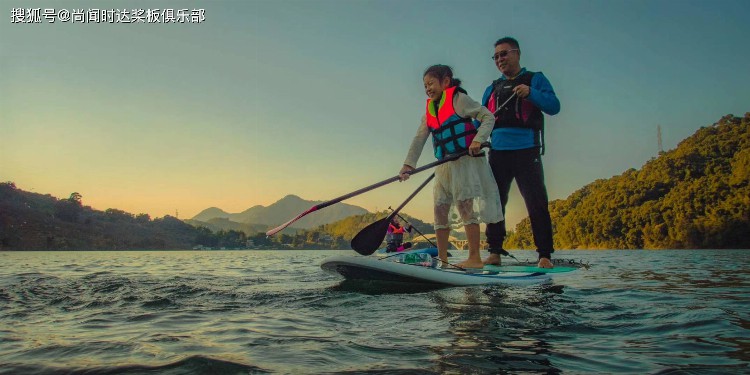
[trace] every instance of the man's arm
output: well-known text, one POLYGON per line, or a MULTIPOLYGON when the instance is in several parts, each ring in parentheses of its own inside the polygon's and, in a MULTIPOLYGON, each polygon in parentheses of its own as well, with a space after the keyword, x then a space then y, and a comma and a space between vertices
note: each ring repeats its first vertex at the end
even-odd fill
POLYGON ((549 81, 540 71, 534 74, 531 82, 531 86, 528 99, 545 113, 549 115, 556 115, 560 110, 560 103, 549 81))

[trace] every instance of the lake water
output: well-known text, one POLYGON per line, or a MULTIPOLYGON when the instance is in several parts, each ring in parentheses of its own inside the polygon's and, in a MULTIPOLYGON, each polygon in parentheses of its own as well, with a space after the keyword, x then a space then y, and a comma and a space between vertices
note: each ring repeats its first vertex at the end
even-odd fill
MULTIPOLYGON (((554 278, 551 284, 532 286, 487 286, 432 289, 349 281, 323 272, 318 265, 326 256, 355 252, 323 251, 170 251, 114 252, 0 252, 0 374, 265 374, 417 373, 432 374, 560 373, 577 374, 600 373, 727 374, 750 373, 750 251, 737 250, 663 251, 557 251, 556 258, 583 259, 593 267, 554 278)), ((534 258, 534 252, 512 252, 519 258, 534 258)))

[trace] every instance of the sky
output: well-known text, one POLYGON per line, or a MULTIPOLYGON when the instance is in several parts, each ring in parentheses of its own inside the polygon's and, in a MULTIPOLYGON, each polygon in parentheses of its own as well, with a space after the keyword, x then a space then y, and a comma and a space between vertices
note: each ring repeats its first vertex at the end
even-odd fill
MULTIPOLYGON (((664 150, 675 148, 680 141, 727 114, 742 115, 750 110, 749 1, 638 0, 620 1, 567 0, 533 1, 350 0, 80 1, 0 0, 0 181, 13 181, 19 189, 66 198, 73 192, 81 193, 83 203, 97 209, 117 208, 135 214, 189 218, 212 206, 235 214, 256 205, 267 206, 291 193, 309 200, 329 200, 398 174, 425 107, 422 73, 430 64, 449 64, 471 97, 479 101, 486 86, 500 75, 490 58, 496 39, 511 35, 520 42, 522 67, 543 72, 551 82, 562 105, 560 114, 546 117, 545 177, 550 199, 563 199, 595 179, 606 179, 642 165, 658 154, 657 126, 661 127, 664 150), (67 22, 13 23, 15 8, 68 10, 117 9, 202 9, 206 18, 199 23, 73 23, 67 22)), ((345 201, 372 211, 398 206, 426 177, 426 172, 405 182, 388 185, 345 201)), ((402 212, 432 223, 431 189, 425 189, 402 212)), ((528 215, 514 184, 506 214, 511 226, 528 215)), ((419 166, 434 161, 429 140, 419 161, 419 166)))

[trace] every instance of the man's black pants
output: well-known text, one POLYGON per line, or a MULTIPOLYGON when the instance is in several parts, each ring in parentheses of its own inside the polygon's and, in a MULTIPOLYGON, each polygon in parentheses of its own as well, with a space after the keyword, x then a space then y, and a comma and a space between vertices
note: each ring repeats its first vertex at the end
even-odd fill
MULTIPOLYGON (((519 150, 491 150, 489 156, 489 163, 500 193, 503 215, 505 215, 505 210, 512 181, 515 179, 526 206, 530 218, 534 242, 540 257, 551 258, 550 254, 554 252, 551 220, 548 207, 548 197, 544 181, 543 168, 539 147, 519 150)), ((502 245, 506 235, 505 220, 487 225, 486 232, 487 241, 491 252, 501 253, 502 245)))

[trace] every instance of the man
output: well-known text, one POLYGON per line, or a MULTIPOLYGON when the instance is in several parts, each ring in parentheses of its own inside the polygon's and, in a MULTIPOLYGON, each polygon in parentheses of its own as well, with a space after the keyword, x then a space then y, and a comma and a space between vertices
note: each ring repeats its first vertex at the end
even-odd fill
MULTIPOLYGON (((502 209, 504 215, 512 180, 516 180, 520 191, 526 205, 539 258, 538 266, 544 268, 552 268, 551 255, 554 251, 553 246, 551 221, 548 206, 548 198, 544 181, 541 156, 544 152, 544 114, 555 115, 560 111, 560 104, 549 81, 541 72, 530 72, 520 66, 521 50, 517 41, 509 36, 498 40, 495 44, 493 59, 502 76, 491 84, 484 93, 482 104, 495 114, 495 123, 491 137, 491 147, 489 162, 500 192, 502 209)), ((487 225, 486 234, 490 255, 484 260, 484 264, 501 264, 500 256, 509 254, 502 247, 506 235, 505 220, 501 222, 487 225)))

